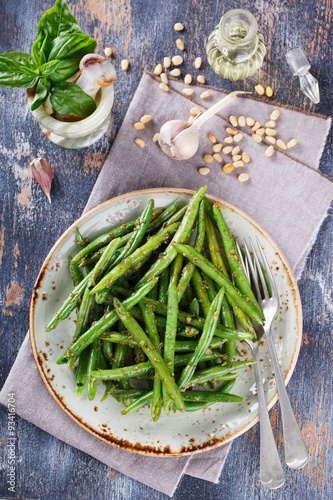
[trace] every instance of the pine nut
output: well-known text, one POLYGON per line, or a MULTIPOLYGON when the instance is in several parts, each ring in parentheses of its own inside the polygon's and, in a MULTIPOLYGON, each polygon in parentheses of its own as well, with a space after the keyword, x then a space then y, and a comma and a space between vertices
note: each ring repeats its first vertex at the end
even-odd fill
POLYGON ((256 143, 261 143, 262 141, 262 136, 255 134, 254 135, 253 133, 252 138, 256 143))
POLYGON ((223 142, 227 144, 229 144, 233 143, 233 137, 229 136, 225 138, 223 142))
POLYGON ((278 147, 284 150, 288 149, 287 148, 287 144, 286 146, 285 142, 280 139, 277 139, 276 144, 278 147))
POLYGON ((233 162, 243 159, 242 158, 242 156, 240 155, 234 155, 232 156, 233 162))
POLYGON ((237 147, 234 147, 231 153, 233 155, 237 155, 240 151, 240 146, 235 146, 237 147))
POLYGON ((248 153, 244 152, 242 154, 242 161, 245 163, 250 163, 250 157, 248 153))
POLYGON ((153 140, 154 143, 158 142, 159 136, 160 134, 159 133, 155 133, 152 140, 153 140))
POLYGON ((161 76, 161 79, 164 84, 168 84, 168 78, 166 74, 167 73, 161 73, 160 78, 161 76))
POLYGON ((202 58, 200 57, 196 57, 194 64, 194 65, 196 69, 200 69, 202 62, 202 58))
POLYGON ((273 95, 273 89, 269 86, 267 86, 265 92, 267 97, 272 97, 273 95))
POLYGON ((235 142, 237 143, 241 141, 243 137, 243 134, 241 133, 239 133, 233 137, 234 141, 235 142))
POLYGON ((189 74, 187 74, 184 79, 184 83, 188 85, 190 85, 192 82, 192 76, 189 74))
POLYGON ((238 121, 236 116, 232 115, 229 118, 229 120, 232 126, 233 125, 235 127, 239 126, 238 125, 238 121))
POLYGON ((213 161, 213 156, 209 154, 205 154, 203 157, 203 160, 208 163, 212 163, 213 161))
POLYGON ((246 120, 244 116, 240 116, 238 119, 238 122, 239 126, 244 127, 245 127, 246 123, 246 120))
POLYGON ((174 26, 174 30, 177 31, 182 31, 184 29, 184 25, 181 23, 176 23, 174 26))
POLYGON ((225 164, 222 168, 223 172, 227 174, 231 173, 234 169, 234 168, 233 164, 229 163, 227 164, 225 164))
POLYGON ((193 115, 199 115, 197 114, 201 113, 201 109, 198 107, 192 107, 190 110, 190 114, 193 115))
POLYGON ((256 134, 259 135, 264 135, 265 131, 265 130, 264 128, 260 128, 256 130, 256 134))
POLYGON ((166 56, 165 58, 164 56, 163 64, 165 68, 169 68, 171 65, 171 61, 170 57, 166 56))
POLYGON ((164 84, 165 83, 160 83, 159 86, 159 88, 166 92, 170 91, 169 90, 169 89, 168 85, 164 84))
POLYGON ((266 136, 265 139, 272 144, 275 144, 276 143, 276 139, 274 137, 270 136, 266 136))
POLYGON ((260 128, 261 128, 261 123, 256 121, 253 126, 252 128, 252 132, 253 130, 254 132, 260 128))
POLYGON ((295 146, 296 146, 297 142, 297 140, 295 139, 290 139, 292 140, 288 141, 287 146, 287 148, 291 148, 295 146))
POLYGON ((237 168, 242 168, 244 165, 243 161, 235 161, 237 162, 233 162, 234 167, 237 168))
POLYGON ((227 155, 227 154, 231 153, 233 149, 232 146, 227 146, 223 148, 222 151, 223 153, 227 155))
POLYGON ((140 148, 144 148, 145 146, 145 142, 141 139, 137 138, 136 137, 135 142, 140 148))
POLYGON ((176 66, 181 65, 183 62, 183 57, 179 55, 175 55, 177 56, 172 57, 172 63, 176 66))
POLYGON ((246 120, 247 125, 251 127, 255 124, 255 120, 253 118, 249 117, 247 117, 246 120))
POLYGON ((200 175, 203 175, 204 176, 210 173, 210 168, 208 167, 200 167, 198 170, 200 175))
POLYGON ((241 173, 238 177, 238 181, 241 182, 245 182, 249 180, 249 175, 245 173, 241 173))
POLYGON ((200 75, 197 77, 197 81, 202 84, 206 83, 205 82, 205 77, 202 75, 200 75))
POLYGON ((121 67, 123 71, 127 71, 129 67, 129 61, 127 59, 123 59, 121 62, 121 67))
POLYGON ((220 163, 223 161, 222 158, 222 156, 218 153, 217 153, 213 154, 213 156, 214 160, 220 163))
POLYGON ((157 64, 154 70, 154 73, 158 75, 160 75, 163 71, 162 65, 160 64, 161 63, 157 64))
POLYGON ((212 134, 208 134, 210 135, 208 136, 211 142, 214 144, 217 142, 216 139, 215 135, 211 133, 212 134))
POLYGON ((227 133, 233 136, 236 136, 238 133, 238 131, 229 127, 227 127, 226 130, 227 133))
POLYGON ((266 128, 265 131, 266 135, 269 136, 275 136, 277 133, 278 132, 274 129, 270 128, 266 128))
POLYGON ((273 120, 271 120, 267 122, 265 124, 266 129, 267 128, 275 128, 276 124, 277 123, 273 120))
POLYGON ((259 84, 254 87, 254 88, 256 92, 260 95, 262 95, 266 92, 265 91, 264 87, 260 84, 259 84))
POLYGON ((219 153, 222 149, 223 145, 220 143, 216 143, 218 144, 214 144, 214 147, 213 145, 212 149, 214 153, 219 153))
POLYGON ((111 57, 112 53, 112 51, 110 47, 106 47, 104 50, 104 52, 107 57, 111 57))
POLYGON ((274 148, 273 146, 269 146, 265 151, 265 155, 268 157, 272 156, 274 152, 274 148))
POLYGON ((184 43, 181 39, 177 39, 176 42, 176 44, 179 50, 184 51, 184 43))
POLYGON ((273 120, 277 120, 278 116, 279 118, 280 112, 277 110, 273 110, 271 114, 270 115, 270 119, 273 120))
POLYGON ((180 76, 181 72, 179 68, 176 68, 172 70, 171 69, 170 74, 171 76, 176 77, 180 76))
POLYGON ((143 115, 140 120, 141 123, 145 124, 151 121, 152 120, 152 116, 150 115, 143 115))
POLYGON ((134 123, 133 128, 136 130, 141 130, 145 128, 145 127, 144 123, 138 122, 136 123, 134 123))
POLYGON ((203 98, 204 99, 210 96, 210 92, 209 91, 205 91, 200 94, 200 98, 203 98))
POLYGON ((194 90, 190 88, 186 88, 182 89, 182 92, 186 95, 191 96, 194 92, 194 90))

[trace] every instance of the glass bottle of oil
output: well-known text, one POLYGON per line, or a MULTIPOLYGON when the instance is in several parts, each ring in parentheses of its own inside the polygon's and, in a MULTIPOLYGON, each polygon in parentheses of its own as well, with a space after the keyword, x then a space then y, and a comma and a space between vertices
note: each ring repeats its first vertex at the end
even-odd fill
POLYGON ((257 22, 251 13, 242 9, 234 9, 225 13, 219 23, 209 36, 206 48, 208 62, 216 73, 229 80, 242 80, 252 75, 261 67, 266 51, 263 36, 258 30, 257 22))

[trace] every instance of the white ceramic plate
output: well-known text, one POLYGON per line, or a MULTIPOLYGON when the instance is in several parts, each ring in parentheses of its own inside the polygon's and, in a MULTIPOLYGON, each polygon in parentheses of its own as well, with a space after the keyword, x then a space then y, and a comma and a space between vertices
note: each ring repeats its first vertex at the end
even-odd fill
MULTIPOLYGON (((34 287, 30 311, 30 332, 32 347, 38 369, 50 393, 65 412, 79 425, 96 437, 117 447, 138 453, 165 456, 183 455, 208 450, 232 440, 254 425, 258 419, 258 408, 253 367, 242 369, 232 392, 245 397, 242 403, 216 404, 204 410, 185 414, 177 413, 167 416, 163 413, 156 424, 150 419, 150 409, 145 408, 125 416, 121 415, 122 405, 111 397, 100 403, 105 387, 100 383, 96 398, 90 402, 84 393, 78 400, 75 390, 75 373, 64 365, 57 365, 56 360, 70 344, 75 327, 75 313, 59 324, 56 329, 46 334, 44 329, 71 290, 71 281, 68 270, 68 256, 72 256, 78 251, 74 228, 78 226, 82 234, 90 239, 123 222, 137 217, 149 199, 154 198, 156 208, 166 207, 177 198, 186 204, 193 192, 180 189, 152 189, 122 195, 97 207, 81 218, 64 233, 47 256, 34 287)), ((214 197, 210 197, 211 201, 220 203, 226 220, 232 232, 238 239, 258 237, 273 271, 280 297, 280 312, 273 326, 273 335, 284 378, 287 383, 290 378, 296 363, 301 342, 302 322, 301 304, 295 278, 284 256, 273 240, 255 221, 235 207, 214 197)), ((269 408, 275 403, 277 394, 266 343, 260 349, 265 389, 269 408)), ((248 348, 242 344, 238 344, 238 349, 251 360, 248 348)))

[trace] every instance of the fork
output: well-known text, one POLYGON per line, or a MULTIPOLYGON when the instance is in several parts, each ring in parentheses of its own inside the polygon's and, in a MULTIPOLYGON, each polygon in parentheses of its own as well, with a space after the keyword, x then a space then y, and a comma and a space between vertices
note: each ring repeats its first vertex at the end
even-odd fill
POLYGON ((261 261, 261 263, 258 258, 253 244, 251 239, 249 239, 251 247, 253 258, 251 258, 249 248, 244 240, 244 247, 246 255, 245 261, 238 246, 238 252, 244 268, 245 273, 250 284, 250 279, 249 266, 251 271, 253 281, 256 291, 257 299, 264 315, 265 321, 263 327, 255 331, 261 331, 261 337, 265 333, 274 369, 275 379, 279 397, 281 412, 284 438, 285 458, 286 464, 293 469, 299 469, 305 466, 308 460, 308 452, 291 406, 282 375, 271 331, 271 325, 279 309, 279 301, 277 288, 269 265, 257 237, 256 239, 261 261), (269 292, 262 269, 264 269, 271 294, 269 292), (261 285, 262 293, 259 284, 259 280, 261 285))

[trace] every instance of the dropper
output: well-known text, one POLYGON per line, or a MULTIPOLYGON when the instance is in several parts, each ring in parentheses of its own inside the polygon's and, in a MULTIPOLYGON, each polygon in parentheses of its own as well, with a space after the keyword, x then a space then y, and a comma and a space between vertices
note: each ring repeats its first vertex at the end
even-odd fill
POLYGON ((286 53, 286 59, 293 76, 299 76, 300 82, 300 87, 302 92, 316 104, 320 102, 319 86, 317 79, 313 75, 309 73, 310 65, 302 49, 298 47, 286 53))

